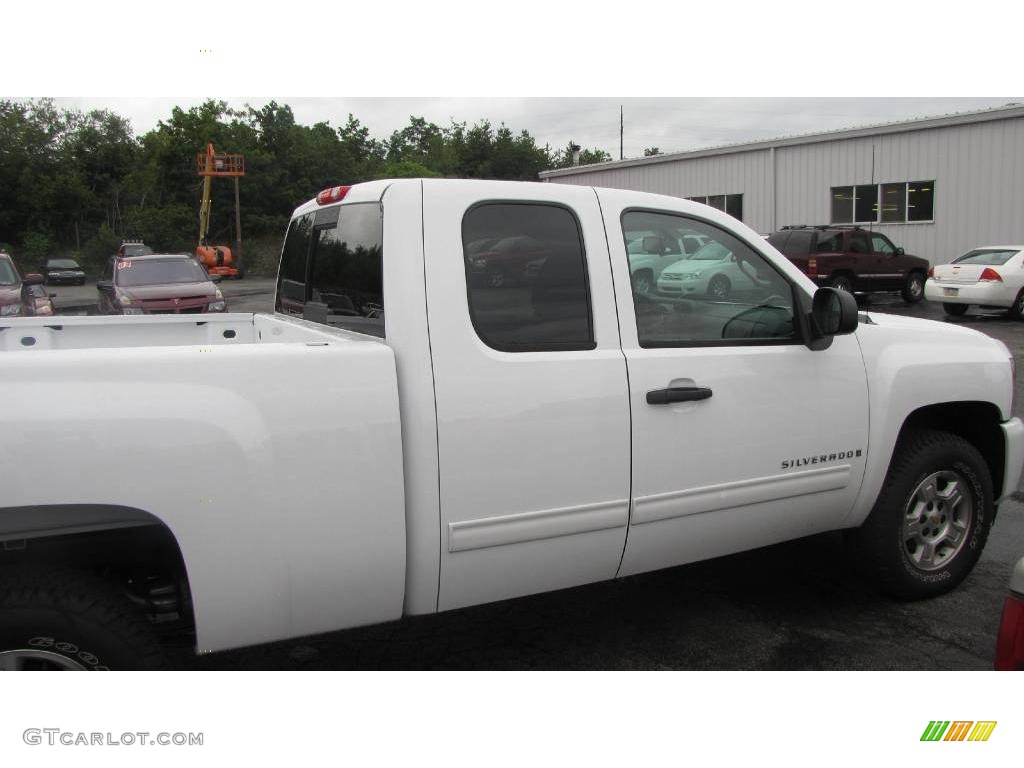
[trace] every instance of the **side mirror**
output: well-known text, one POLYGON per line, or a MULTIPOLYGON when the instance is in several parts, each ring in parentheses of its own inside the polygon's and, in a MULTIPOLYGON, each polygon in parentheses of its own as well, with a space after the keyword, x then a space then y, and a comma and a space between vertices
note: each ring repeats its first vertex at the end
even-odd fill
POLYGON ((905 255, 905 252, 903 247, 897 247, 895 251, 895 255, 897 256, 901 256, 905 255))
MULTIPOLYGON (((829 347, 834 336, 852 333, 857 327, 859 318, 857 303, 852 293, 828 287, 818 288, 813 297, 811 310, 804 315, 805 342, 810 350, 822 350, 829 347)), ((804 300, 800 299, 800 304, 805 307, 804 300)))
POLYGON ((218 274, 213 274, 215 275, 209 275, 209 279, 214 283, 218 283, 222 281, 222 276, 218 274))
POLYGON ((23 279, 23 284, 27 286, 36 285, 44 284, 44 279, 42 275, 38 273, 27 273, 23 279))
POLYGON ((111 291, 113 288, 113 284, 111 280, 97 280, 96 286, 99 291, 111 291))

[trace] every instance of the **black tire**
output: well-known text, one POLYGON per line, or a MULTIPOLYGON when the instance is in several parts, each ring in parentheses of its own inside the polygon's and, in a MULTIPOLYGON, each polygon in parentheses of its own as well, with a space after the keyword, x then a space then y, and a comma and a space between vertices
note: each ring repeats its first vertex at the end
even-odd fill
POLYGON ((828 286, 850 293, 853 293, 853 283, 850 277, 845 274, 839 274, 831 277, 828 282, 828 286))
POLYGON ((1011 319, 1018 320, 1024 320, 1024 289, 1022 289, 1016 297, 1013 304, 1008 311, 1008 315, 1011 319))
POLYGON ((640 294, 645 295, 653 292, 654 287, 653 274, 647 270, 641 270, 634 274, 631 279, 632 287, 634 294, 640 294))
POLYGON ((992 480, 987 464, 975 447, 955 434, 932 430, 919 430, 906 435, 899 440, 881 492, 865 523, 849 535, 860 568, 885 593, 899 600, 916 600, 934 597, 952 590, 968 575, 981 555, 995 514, 992 480), (963 480, 962 500, 944 508, 943 496, 934 494, 935 490, 953 493, 953 484, 941 478, 932 482, 932 501, 925 508, 919 490, 939 473, 955 478, 958 487, 963 480), (943 542, 933 549, 938 560, 926 568, 921 565, 926 555, 908 535, 907 524, 922 526, 934 540, 943 542), (953 529, 957 516, 964 528, 958 545, 947 544, 940 529, 953 529), (910 514, 912 507, 921 508, 921 517, 910 514))
POLYGON ((969 305, 963 304, 943 303, 943 308, 945 313, 951 316, 961 316, 965 314, 969 305))
POLYGON ((901 293, 903 300, 907 303, 913 304, 921 301, 924 297, 924 291, 926 276, 919 272, 912 272, 908 276, 901 293))
POLYGON ((731 284, 728 278, 721 274, 718 274, 711 278, 708 285, 707 294, 714 298, 722 300, 728 298, 731 288, 731 284))
POLYGON ((50 571, 28 569, 9 572, 0 582, 0 668, 105 670, 110 669, 160 669, 168 667, 168 657, 151 631, 146 619, 137 613, 129 600, 111 585, 86 572, 68 570, 50 571))

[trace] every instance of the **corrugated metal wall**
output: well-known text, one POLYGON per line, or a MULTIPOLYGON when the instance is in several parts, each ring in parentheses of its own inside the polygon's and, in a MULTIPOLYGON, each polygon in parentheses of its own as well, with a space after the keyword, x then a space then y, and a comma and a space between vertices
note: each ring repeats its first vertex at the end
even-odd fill
POLYGON ((766 149, 554 177, 551 182, 643 190, 683 197, 713 194, 743 193, 744 222, 763 234, 785 224, 817 224, 830 222, 830 188, 858 184, 935 180, 934 223, 880 224, 872 226, 912 253, 940 264, 977 245, 1024 243, 1024 119, 1014 118, 985 122, 775 148, 775 216, 773 221, 771 151, 766 149))

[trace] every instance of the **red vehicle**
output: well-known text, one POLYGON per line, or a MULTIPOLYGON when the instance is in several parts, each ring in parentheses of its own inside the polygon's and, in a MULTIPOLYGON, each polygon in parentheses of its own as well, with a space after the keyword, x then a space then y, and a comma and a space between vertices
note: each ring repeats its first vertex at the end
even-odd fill
POLYGON ((52 316, 56 313, 52 300, 57 295, 48 293, 42 283, 25 282, 23 293, 23 314, 27 316, 52 316))
POLYGON ((923 298, 929 265, 926 259, 906 254, 902 247, 897 247, 883 234, 852 226, 829 225, 784 227, 767 238, 769 243, 781 252, 796 266, 818 284, 856 293, 899 292, 907 303, 917 303, 923 298))
POLYGON ((998 636, 995 669, 1000 670, 1024 670, 1024 557, 1016 565, 1010 581, 1010 590, 1005 602, 998 636))
POLYGON ((479 249, 473 252, 475 244, 470 244, 468 259, 471 281, 476 285, 486 285, 497 287, 521 283, 535 276, 550 254, 550 249, 530 236, 512 236, 485 243, 480 243, 479 249))
POLYGON ((126 315, 200 313, 226 311, 226 303, 222 294, 203 268, 192 256, 185 254, 153 255, 128 258, 111 258, 103 278, 97 284, 100 314, 121 314, 126 315))
POLYGON ((54 314, 50 298, 42 287, 44 280, 43 275, 36 273, 28 273, 22 278, 9 254, 0 252, 0 318, 7 317, 43 314, 48 314, 44 311, 37 311, 37 307, 49 305, 49 314, 54 314), (41 290, 42 301, 39 296, 41 290))

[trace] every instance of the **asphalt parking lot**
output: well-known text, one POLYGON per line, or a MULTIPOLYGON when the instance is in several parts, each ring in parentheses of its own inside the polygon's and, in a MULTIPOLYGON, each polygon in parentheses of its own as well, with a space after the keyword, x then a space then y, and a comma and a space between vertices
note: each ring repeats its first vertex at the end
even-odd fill
MULTIPOLYGON (((853 571, 841 534, 829 534, 716 560, 615 581, 442 614, 197 658, 193 666, 203 669, 773 669, 991 670, 1002 601, 1012 565, 1024 550, 1024 494, 1002 504, 983 557, 965 583, 950 595, 920 603, 898 604, 869 590, 853 571)), ((994 311, 948 320, 936 304, 905 305, 898 297, 879 296, 862 305, 869 312, 888 312, 965 325, 1004 341, 1016 358, 1018 371, 1024 370, 1024 325, 994 311)), ((222 281, 230 311, 269 311, 272 307, 273 280, 222 281)), ((82 288, 51 288, 58 296, 58 308, 96 294, 92 283, 82 288)), ((1024 393, 1018 378, 1016 415, 1024 416, 1024 393)))

